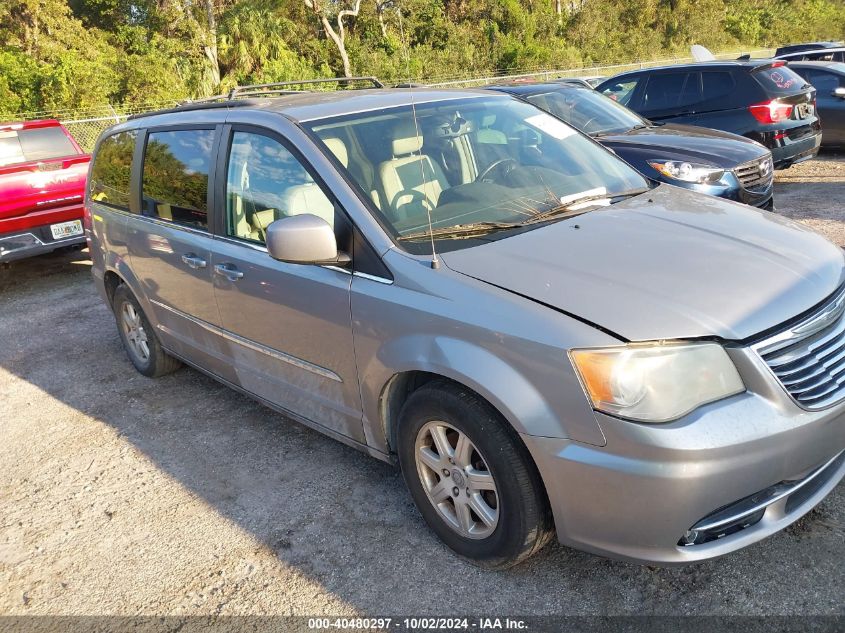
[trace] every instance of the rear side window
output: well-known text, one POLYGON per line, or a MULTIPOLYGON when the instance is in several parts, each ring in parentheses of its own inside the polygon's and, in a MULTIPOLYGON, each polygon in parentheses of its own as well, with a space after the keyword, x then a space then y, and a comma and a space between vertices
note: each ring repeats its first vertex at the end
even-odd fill
POLYGON ((651 111, 669 109, 675 107, 679 104, 688 73, 684 72, 656 74, 649 76, 642 99, 641 109, 645 111, 651 111))
POLYGON ((207 230, 207 207, 208 185, 214 130, 191 130, 149 132, 145 150, 142 189, 143 197, 142 214, 184 226, 207 230))
POLYGON ((702 73, 703 99, 707 100, 721 98, 732 93, 736 86, 732 73, 724 71, 708 71, 702 73))
POLYGON ((753 71, 752 75, 759 84, 765 89, 768 94, 781 95, 794 94, 800 91, 807 82, 792 70, 785 66, 772 67, 753 71))
POLYGON ((94 158, 89 186, 89 196, 93 200, 117 209, 129 210, 131 170, 137 131, 128 131, 115 134, 106 138, 102 141, 94 158))
POLYGON ((22 162, 41 161, 77 155, 80 153, 60 127, 53 126, 49 127, 0 131, 0 166, 8 165, 22 162))

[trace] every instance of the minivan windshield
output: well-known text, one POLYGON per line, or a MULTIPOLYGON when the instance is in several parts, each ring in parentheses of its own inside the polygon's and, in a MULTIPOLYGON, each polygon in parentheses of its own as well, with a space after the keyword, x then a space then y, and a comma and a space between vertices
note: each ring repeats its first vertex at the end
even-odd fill
POLYGON ((599 206, 605 206, 647 190, 650 183, 620 159, 562 121, 529 104, 507 97, 481 97, 438 100, 353 114, 337 118, 312 121, 306 124, 346 169, 363 194, 371 200, 382 223, 402 248, 415 253, 430 253, 429 218, 436 238, 449 242, 437 248, 454 249, 473 245, 479 239, 496 239, 599 206))
POLYGON ((529 95, 525 98, 533 104, 563 120, 589 135, 602 135, 628 132, 635 128, 647 126, 649 122, 617 102, 594 90, 583 88, 562 87, 554 90, 529 95))

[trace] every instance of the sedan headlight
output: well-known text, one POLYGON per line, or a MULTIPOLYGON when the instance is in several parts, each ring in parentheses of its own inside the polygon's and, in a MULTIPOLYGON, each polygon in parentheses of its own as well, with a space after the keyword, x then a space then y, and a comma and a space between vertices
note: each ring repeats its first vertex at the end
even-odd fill
POLYGON ((712 166, 680 161, 648 161, 648 164, 657 171, 668 178, 685 182, 704 184, 717 184, 724 174, 726 170, 712 166))
POLYGON ((679 418, 704 404, 743 392, 746 388, 733 363, 722 346, 714 343, 681 343, 665 344, 655 343, 603 348, 572 350, 570 356, 585 389, 595 409, 620 417, 651 423, 667 422, 679 418))

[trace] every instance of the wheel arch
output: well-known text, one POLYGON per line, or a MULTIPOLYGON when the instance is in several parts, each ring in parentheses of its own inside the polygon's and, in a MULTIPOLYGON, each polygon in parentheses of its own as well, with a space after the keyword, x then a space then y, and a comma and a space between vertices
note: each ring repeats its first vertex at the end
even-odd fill
MULTIPOLYGON (((394 374, 384 387, 379 404, 379 409, 382 416, 381 421, 391 456, 396 454, 398 417, 402 407, 411 395, 425 385, 437 381, 442 381, 467 390, 490 407, 501 416, 515 442, 523 448, 526 456, 535 471, 540 487, 540 491, 550 509, 551 503, 543 476, 535 459, 520 433, 495 404, 482 394, 463 382, 452 377, 431 371, 409 370, 394 374)), ((554 526, 554 517, 549 518, 554 526)))

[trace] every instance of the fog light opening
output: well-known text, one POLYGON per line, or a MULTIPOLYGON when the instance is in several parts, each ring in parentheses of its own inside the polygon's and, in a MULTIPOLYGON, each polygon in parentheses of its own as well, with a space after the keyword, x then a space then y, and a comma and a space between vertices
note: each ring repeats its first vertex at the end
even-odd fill
POLYGON ((753 526, 761 520, 765 512, 766 508, 762 508, 757 511, 743 516, 738 517, 732 522, 713 529, 706 530, 698 529, 694 526, 685 532, 677 544, 684 547, 704 544, 727 537, 753 526))

